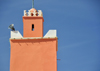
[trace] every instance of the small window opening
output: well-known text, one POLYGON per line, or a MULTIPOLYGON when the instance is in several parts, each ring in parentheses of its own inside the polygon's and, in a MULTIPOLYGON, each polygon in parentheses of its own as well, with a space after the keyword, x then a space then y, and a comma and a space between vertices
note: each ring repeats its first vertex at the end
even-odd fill
POLYGON ((34 31, 34 24, 32 24, 32 31, 34 31))

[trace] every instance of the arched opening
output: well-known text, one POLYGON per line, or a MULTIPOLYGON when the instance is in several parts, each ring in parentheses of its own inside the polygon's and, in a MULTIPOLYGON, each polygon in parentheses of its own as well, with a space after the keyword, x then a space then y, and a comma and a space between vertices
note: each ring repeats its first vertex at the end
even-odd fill
POLYGON ((31 13, 31 16, 33 16, 33 13, 31 13))

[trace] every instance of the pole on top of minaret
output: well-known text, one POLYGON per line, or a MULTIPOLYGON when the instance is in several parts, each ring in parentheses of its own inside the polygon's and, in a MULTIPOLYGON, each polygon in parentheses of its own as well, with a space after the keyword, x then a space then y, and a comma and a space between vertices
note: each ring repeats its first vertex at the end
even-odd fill
POLYGON ((34 8, 34 0, 32 0, 32 8, 34 8))

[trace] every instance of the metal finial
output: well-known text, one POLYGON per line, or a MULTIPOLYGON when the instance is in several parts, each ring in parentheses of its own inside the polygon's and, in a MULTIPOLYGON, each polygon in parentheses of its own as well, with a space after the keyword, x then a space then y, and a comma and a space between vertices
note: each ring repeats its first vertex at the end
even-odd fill
POLYGON ((34 8, 34 0, 32 0, 32 8, 34 8))

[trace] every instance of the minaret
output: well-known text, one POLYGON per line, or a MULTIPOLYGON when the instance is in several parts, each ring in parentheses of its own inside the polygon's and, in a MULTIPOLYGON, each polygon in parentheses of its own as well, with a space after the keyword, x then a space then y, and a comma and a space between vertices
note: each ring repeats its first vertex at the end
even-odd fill
POLYGON ((11 44, 10 59, 10 71, 57 71, 57 46, 58 42, 57 41, 56 30, 49 30, 46 35, 43 36, 43 21, 44 23, 43 15, 41 10, 37 10, 34 8, 33 8, 29 10, 28 11, 27 13, 25 9, 24 11, 23 22, 23 36, 21 35, 19 31, 11 31, 10 46, 11 44))
POLYGON ((34 7, 34 0, 33 1, 33 5, 32 6, 33 8, 27 11, 29 12, 27 14, 26 10, 24 10, 23 23, 23 36, 26 37, 43 37, 43 25, 44 19, 43 18, 42 11, 40 10, 37 11, 34 7))

